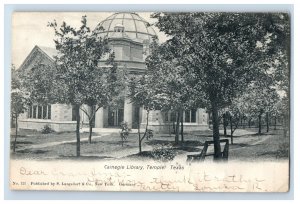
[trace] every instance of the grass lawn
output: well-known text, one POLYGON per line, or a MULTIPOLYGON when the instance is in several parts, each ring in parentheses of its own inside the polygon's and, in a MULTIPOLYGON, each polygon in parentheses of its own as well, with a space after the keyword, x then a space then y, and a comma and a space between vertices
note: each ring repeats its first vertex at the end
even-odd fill
MULTIPOLYGON (((186 159, 186 155, 191 154, 199 154, 203 147, 205 141, 212 140, 212 131, 208 130, 184 134, 184 144, 177 146, 174 145, 174 135, 162 134, 154 134, 154 138, 150 140, 144 140, 142 144, 142 154, 138 154, 138 134, 129 134, 129 136, 122 146, 122 142, 118 133, 93 133, 92 144, 87 142, 88 133, 81 133, 81 155, 80 159, 96 160, 103 159, 115 159, 128 158, 140 160, 151 159, 157 155, 152 153, 162 150, 176 158, 186 159)), ((288 159, 289 153, 289 137, 284 137, 281 130, 271 130, 268 134, 256 135, 256 129, 240 129, 235 132, 234 140, 234 144, 229 146, 229 160, 269 160, 288 159)), ((42 134, 39 132, 33 132, 29 133, 20 131, 20 135, 17 140, 16 152, 11 154, 11 159, 33 159, 38 160, 61 159, 76 159, 76 137, 75 132, 42 134)), ((14 134, 11 137, 11 148, 13 144, 14 134)))

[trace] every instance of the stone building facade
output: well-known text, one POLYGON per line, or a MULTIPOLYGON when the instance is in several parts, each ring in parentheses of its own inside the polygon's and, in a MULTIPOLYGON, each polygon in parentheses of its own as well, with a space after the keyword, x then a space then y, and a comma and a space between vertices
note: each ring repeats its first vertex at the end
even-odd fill
MULTIPOLYGON (((115 53, 115 60, 119 66, 126 67, 129 74, 142 74, 145 70, 145 59, 149 53, 149 45, 156 34, 152 27, 149 27, 147 22, 136 13, 116 13, 98 24, 94 31, 100 35, 107 36, 109 40, 109 44, 111 48, 115 53), (104 30, 99 29, 101 26, 104 30)), ((74 131, 76 126, 76 120, 74 111, 71 105, 61 104, 54 104, 47 106, 40 106, 37 104, 28 108, 28 111, 20 117, 19 124, 19 128, 41 130, 46 124, 56 131, 74 131)), ((95 114, 94 128, 119 128, 122 121, 126 121, 129 127, 134 129, 139 125, 144 128, 146 121, 146 112, 143 108, 130 103, 129 99, 124 98, 124 105, 117 108, 108 107, 99 109, 95 114)), ((149 115, 149 128, 155 131, 164 132, 173 131, 175 118, 174 113, 168 112, 164 112, 158 111, 151 111, 149 115)), ((47 64, 55 63, 53 58, 56 54, 56 49, 35 46, 19 69, 30 69, 35 63, 40 62, 47 64)), ((208 128, 208 116, 205 109, 200 109, 189 110, 184 112, 184 131, 193 131, 208 128)), ((81 111, 81 122, 82 126, 87 126, 88 122, 87 116, 81 111)), ((100 61, 99 66, 105 66, 105 61, 100 61)))

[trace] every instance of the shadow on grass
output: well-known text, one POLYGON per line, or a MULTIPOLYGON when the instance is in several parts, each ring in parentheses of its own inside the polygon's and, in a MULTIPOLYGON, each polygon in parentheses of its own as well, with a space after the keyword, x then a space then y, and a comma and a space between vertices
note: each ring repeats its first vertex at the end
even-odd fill
POLYGON ((153 151, 142 151, 142 152, 130 155, 129 155, 123 158, 129 158, 136 159, 141 158, 139 159, 145 158, 154 159, 152 152, 153 151))
MULTIPOLYGON (((18 133, 17 138, 25 138, 27 136, 25 135, 19 135, 18 133)), ((12 134, 10 135, 11 139, 15 139, 15 134, 12 134)))
POLYGON ((288 158, 289 156, 289 152, 284 150, 279 150, 275 151, 270 151, 257 154, 257 156, 269 156, 277 158, 288 158))
POLYGON ((169 145, 173 146, 174 145, 174 141, 162 140, 150 139, 152 140, 145 140, 145 143, 148 145, 169 145))
MULTIPOLYGON (((18 141, 16 142, 17 146, 19 144, 33 144, 33 142, 27 141, 18 141)), ((14 141, 11 141, 12 146, 14 143, 14 141)))
MULTIPOLYGON (((122 146, 122 141, 95 141, 97 142, 93 142, 91 143, 96 145, 98 144, 111 145, 115 145, 122 146)), ((123 144, 124 147, 135 147, 135 145, 129 145, 132 144, 132 141, 124 141, 123 144)), ((87 142, 83 144, 88 144, 87 142)))
POLYGON ((230 146, 235 147, 249 147, 253 145, 242 143, 235 143, 231 144, 230 142, 230 146))
POLYGON ((46 150, 37 150, 23 149, 25 150, 20 150, 18 151, 17 149, 16 153, 29 154, 27 153, 34 154, 44 154, 50 151, 46 150))
POLYGON ((61 159, 70 160, 98 160, 107 159, 111 159, 115 157, 103 156, 83 156, 85 155, 81 156, 77 157, 78 156, 71 156, 59 155, 60 160, 61 159))

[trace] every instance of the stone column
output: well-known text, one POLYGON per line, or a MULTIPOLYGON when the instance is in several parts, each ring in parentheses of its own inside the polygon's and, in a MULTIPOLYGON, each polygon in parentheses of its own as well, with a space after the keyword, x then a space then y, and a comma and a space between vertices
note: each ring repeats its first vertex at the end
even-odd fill
POLYGON ((202 119, 203 115, 202 117, 202 112, 200 108, 198 108, 196 112, 196 123, 198 124, 202 124, 202 119))
POLYGON ((147 111, 143 108, 145 107, 141 107, 141 123, 145 124, 146 123, 146 119, 147 111))
POLYGON ((124 121, 127 122, 128 126, 128 128, 130 128, 131 130, 132 126, 132 120, 133 110, 133 106, 129 99, 125 99, 124 106, 124 121))
POLYGON ((95 117, 95 128, 103 128, 104 126, 104 120, 103 107, 101 108, 96 112, 95 117))

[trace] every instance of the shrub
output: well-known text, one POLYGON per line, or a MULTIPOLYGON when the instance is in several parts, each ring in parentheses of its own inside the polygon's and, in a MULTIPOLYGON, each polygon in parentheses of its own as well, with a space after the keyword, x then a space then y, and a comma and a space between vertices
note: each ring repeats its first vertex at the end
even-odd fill
POLYGON ((288 143, 283 143, 279 145, 279 148, 276 153, 276 158, 288 158, 289 156, 289 149, 290 147, 288 143))
POLYGON ((45 125, 42 130, 41 129, 42 134, 48 134, 54 132, 54 131, 49 125, 45 125))
POLYGON ((151 153, 152 157, 156 160, 163 161, 163 162, 167 161, 171 161, 175 158, 176 154, 176 152, 171 146, 167 145, 161 145, 154 147, 154 148, 151 153))

